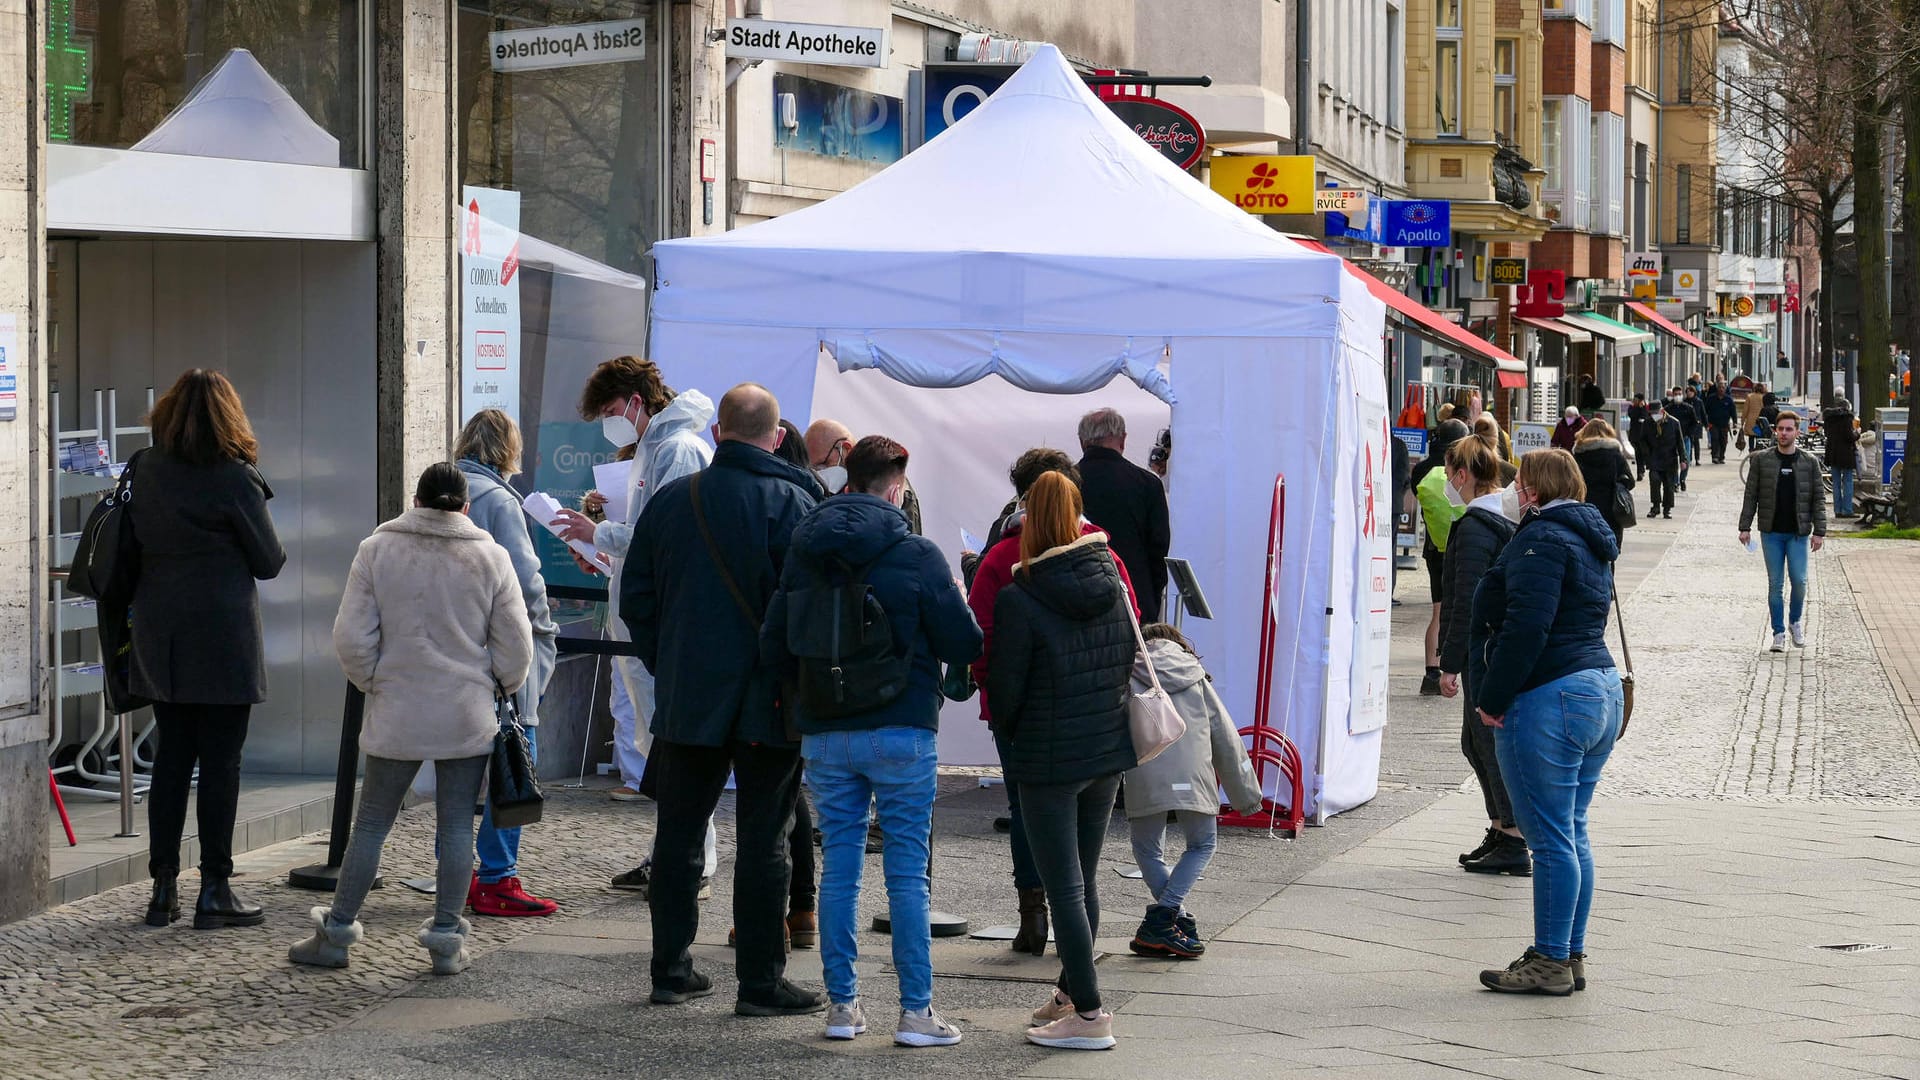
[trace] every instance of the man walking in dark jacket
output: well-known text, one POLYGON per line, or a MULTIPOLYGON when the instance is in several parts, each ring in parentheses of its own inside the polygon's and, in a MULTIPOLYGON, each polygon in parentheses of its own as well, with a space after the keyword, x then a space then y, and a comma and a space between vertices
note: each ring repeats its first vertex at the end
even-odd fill
POLYGON ((1693 407, 1684 399, 1681 388, 1675 387, 1669 393, 1666 408, 1667 416, 1678 423, 1681 434, 1680 463, 1677 476, 1679 490, 1686 490, 1689 469, 1695 449, 1696 437, 1694 433, 1700 430, 1699 419, 1693 407))
POLYGON ((1856 516, 1853 505, 1855 477, 1858 466, 1858 434, 1854 415, 1846 398, 1840 397, 1834 399, 1834 407, 1826 411, 1823 418, 1826 436, 1825 447, 1825 463, 1833 481, 1833 501, 1836 518, 1852 518, 1856 516))
POLYGON ((952 1045, 962 1034, 933 1012, 928 863, 936 775, 941 663, 970 664, 982 651, 983 635, 936 544, 910 532, 903 511, 908 451, 890 438, 876 435, 862 438, 846 456, 846 494, 830 499, 801 522, 761 633, 762 652, 796 688, 794 713, 824 841, 820 907, 822 961, 830 998, 826 1037, 849 1040, 865 1027, 856 972, 856 921, 870 802, 878 807, 891 921, 892 957, 900 985, 901 1012, 894 1042, 910 1046, 952 1045), (863 683, 851 639, 835 644, 810 616, 832 610, 830 596, 850 582, 864 582, 885 618, 886 657, 874 666, 880 680, 863 683), (822 699, 824 670, 843 666, 854 672, 841 699, 822 699))
POLYGON ((1652 429, 1647 438, 1648 459, 1646 465, 1650 481, 1652 500, 1649 517, 1657 515, 1670 519, 1675 496, 1675 486, 1681 474, 1684 439, 1680 422, 1665 411, 1661 402, 1656 400, 1649 405, 1652 429))
POLYGON ((698 928, 697 903, 705 831, 731 770, 738 780, 735 900, 739 1015, 764 1016, 820 1012, 824 996, 785 980, 784 926, 791 870, 787 839, 798 793, 800 758, 779 711, 777 672, 761 659, 759 638, 767 606, 781 577, 794 528, 815 507, 811 474, 771 453, 781 440, 778 402, 766 388, 748 382, 730 390, 718 405, 717 448, 709 468, 671 482, 649 498, 636 524, 618 602, 638 656, 657 681, 652 770, 657 780, 658 820, 650 898, 653 935, 651 1002, 672 1005, 711 994, 711 979, 694 969, 689 950, 698 928))
POLYGON ((1730 433, 1737 414, 1737 407, 1723 380, 1717 380, 1706 392, 1704 404, 1709 434, 1712 463, 1725 464, 1726 451, 1730 433))
POLYGON ((1125 419, 1116 409, 1098 409, 1083 416, 1077 430, 1084 456, 1078 464, 1086 518, 1108 535, 1111 550, 1127 568, 1129 578, 1136 583, 1142 625, 1158 621, 1168 578, 1166 560, 1170 546, 1170 521, 1165 489, 1155 475, 1123 458, 1126 435, 1125 419))

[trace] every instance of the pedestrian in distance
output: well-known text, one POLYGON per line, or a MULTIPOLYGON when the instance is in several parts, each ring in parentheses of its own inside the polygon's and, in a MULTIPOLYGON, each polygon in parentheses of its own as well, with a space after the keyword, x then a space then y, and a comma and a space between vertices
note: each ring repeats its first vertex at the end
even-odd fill
POLYGON ((1599 510, 1614 532, 1617 545, 1621 544, 1624 528, 1618 516, 1621 493, 1632 491, 1635 481, 1625 453, 1613 428, 1603 419, 1596 418, 1581 432, 1572 454, 1579 466, 1585 487, 1585 501, 1599 510))
POLYGON ((1644 393, 1636 392, 1628 410, 1628 439, 1635 467, 1636 480, 1646 478, 1647 464, 1651 459, 1650 440, 1654 427, 1650 408, 1644 393))
POLYGON ((1464 512, 1464 504, 1446 496, 1446 454, 1453 445, 1472 434, 1467 425, 1457 419, 1441 422, 1430 439, 1429 454, 1413 468, 1412 479, 1424 526, 1423 557, 1428 570, 1431 611, 1425 637, 1425 670, 1419 692, 1423 696, 1439 696, 1441 671, 1439 652, 1444 593, 1445 556, 1451 524, 1464 512))
POLYGON ((1479 845, 1459 857, 1460 865, 1468 872, 1528 876, 1533 868, 1500 772, 1493 731, 1478 721, 1476 691, 1485 678, 1485 657, 1469 648, 1469 629, 1473 599, 1480 582, 1513 535, 1517 524, 1504 515, 1497 459, 1479 439, 1457 443, 1448 453, 1448 484, 1466 506, 1464 515, 1455 523, 1449 544, 1441 645, 1441 690, 1444 697, 1462 699, 1461 749, 1479 782, 1490 824, 1479 845))
POLYGON ((1603 390, 1597 385, 1593 376, 1588 374, 1582 374, 1579 378, 1578 401, 1579 412, 1586 418, 1591 418, 1604 408, 1606 403, 1606 396, 1603 390))
POLYGON ((1826 500, 1821 465, 1798 447, 1800 421, 1796 412, 1780 411, 1774 428, 1775 446, 1757 452, 1750 458, 1739 522, 1739 541, 1744 545, 1752 543, 1751 529, 1757 521, 1761 530, 1761 546, 1767 569, 1772 652, 1784 652, 1789 630, 1794 647, 1805 646, 1804 619, 1808 554, 1822 549, 1827 532, 1826 500), (1782 584, 1790 584, 1790 610, 1783 611, 1782 584))
MULTIPOLYGON (((1015 462, 1009 472, 1017 497, 988 536, 988 551, 974 564, 968 585, 968 604, 985 637, 982 657, 973 664, 972 673, 980 692, 981 717, 993 734, 1004 775, 1011 775, 1012 742, 994 721, 990 690, 992 646, 998 596, 1013 580, 1021 558, 1023 532, 1027 514, 1026 500, 1034 485, 1047 474, 1059 475, 1077 490, 1080 478, 1077 468, 1065 452, 1045 447, 1027 450, 1015 462)), ((1011 944, 1014 951, 1043 956, 1048 939, 1049 912, 1048 895, 1027 839, 1019 785, 1009 780, 1006 784, 1011 835, 1011 860, 1019 913, 1019 928, 1011 944)), ((1118 571, 1131 599, 1134 590, 1124 563, 1118 563, 1118 571)), ((1080 523, 1081 536, 1096 533, 1100 530, 1083 518, 1080 523)))
POLYGON ((452 975, 468 967, 469 922, 460 915, 474 868, 474 808, 499 726, 496 698, 520 691, 533 663, 534 641, 523 591, 509 552, 467 517, 469 492, 464 473, 450 462, 429 465, 416 485, 412 509, 378 527, 356 550, 334 626, 333 643, 348 680, 367 695, 360 746, 367 758, 359 803, 331 906, 310 909, 315 933, 290 948, 289 959, 296 964, 346 968, 350 946, 363 937, 358 915, 378 870, 382 848, 422 761, 434 762, 437 871, 435 911, 418 934, 436 975, 452 975))
MULTIPOLYGON (((627 476, 624 517, 596 522, 567 509, 554 524, 563 540, 589 543, 612 564, 607 578, 610 598, 621 595, 635 524, 647 502, 669 482, 705 468, 713 453, 701 437, 715 414, 711 400, 697 389, 678 393, 667 385, 656 363, 634 356, 622 356, 601 363, 589 377, 582 391, 578 412, 583 419, 600 422, 604 439, 619 450, 633 449, 627 476)), ((617 802, 640 802, 651 745, 651 723, 656 707, 656 685, 652 674, 632 655, 613 656, 610 705, 614 718, 614 756, 623 782, 609 794, 617 802)), ((611 887, 647 894, 651 883, 651 858, 612 879, 611 887)), ((711 895, 710 880, 717 868, 717 836, 710 822, 705 841, 701 900, 711 895)), ((631 641, 625 622, 610 616, 610 628, 616 641, 631 641)), ((576 564, 592 575, 603 570, 575 555, 576 564)))
MULTIPOLYGON (((499 409, 482 409, 466 422, 456 443, 456 465, 467 479, 469 519, 508 552, 533 633, 533 655, 526 680, 515 695, 516 708, 524 728, 530 760, 538 763, 539 704, 556 665, 558 628, 552 618, 545 582, 518 495, 506 483, 522 469, 523 440, 516 423, 499 409)), ((490 804, 483 813, 476 838, 477 866, 467 902, 475 915, 498 917, 546 916, 559 909, 555 902, 526 893, 518 873, 521 828, 496 828, 490 804)))
POLYGON ((134 455, 130 519, 139 548, 128 675, 131 692, 152 702, 159 738, 148 796, 152 890, 145 922, 164 927, 182 916, 177 882, 187 806, 199 768, 197 808, 201 881, 193 917, 195 929, 259 925, 264 909, 232 891, 230 883, 242 754, 251 707, 266 700, 267 686, 256 581, 276 578, 287 559, 267 507, 273 492, 257 468, 258 446, 237 391, 220 372, 195 368, 184 373, 155 403, 147 419, 153 445, 134 455))
POLYGON ((878 805, 894 967, 900 983, 901 1010, 893 1041, 904 1046, 947 1046, 961 1041, 961 1032, 933 1011, 929 864, 933 805, 937 792, 937 736, 942 663, 969 664, 981 653, 982 635, 937 545, 911 533, 901 507, 909 452, 894 440, 878 435, 862 438, 846 456, 845 492, 827 500, 800 522, 760 634, 762 657, 779 670, 801 738, 807 782, 815 791, 823 836, 820 925, 823 969, 829 996, 825 1036, 850 1040, 867 1029, 856 976, 858 908, 870 806, 878 805))
POLYGON ((1717 379, 1704 394, 1704 407, 1711 452, 1711 461, 1715 464, 1724 464, 1730 435, 1737 416, 1737 406, 1724 381, 1717 379))
POLYGON ((1858 428, 1850 404, 1846 398, 1838 397, 1824 415, 1825 435, 1825 464, 1832 478, 1834 518, 1849 519, 1856 517, 1854 506, 1855 480, 1860 462, 1858 428))
POLYGON ((1682 390, 1682 404, 1692 419, 1691 423, 1682 422, 1689 444, 1689 464, 1695 466, 1700 464, 1701 447, 1705 441, 1707 426, 1706 406, 1697 378, 1682 390))
POLYGON ((1205 943, 1193 915, 1184 907, 1188 895, 1206 869, 1217 846, 1219 802, 1216 792, 1223 788, 1236 811, 1250 816, 1262 809, 1264 796, 1237 728, 1190 642, 1175 627, 1159 622, 1142 627, 1148 657, 1136 657, 1132 676, 1134 692, 1146 692, 1155 676, 1185 723, 1184 735, 1154 759, 1127 772, 1123 779, 1134 860, 1153 900, 1130 944, 1131 951, 1145 957, 1197 959, 1205 953, 1205 943), (1169 815, 1184 839, 1184 849, 1176 864, 1169 869, 1163 850, 1169 815), (1154 676, 1145 668, 1150 658, 1154 676))
POLYGON ((1619 553, 1611 530, 1596 509, 1584 502, 1584 485, 1572 455, 1550 449, 1523 457, 1518 483, 1524 519, 1476 591, 1469 630, 1469 651, 1486 657, 1486 673, 1477 691, 1479 720, 1494 729, 1496 750, 1517 823, 1533 854, 1533 943, 1510 966, 1480 972, 1481 984, 1498 992, 1568 995, 1586 986, 1586 935, 1596 883, 1587 820, 1594 789, 1622 728, 1624 697, 1622 684, 1604 640, 1613 587, 1612 563, 1619 553))
POLYGON ((1579 409, 1573 406, 1568 406, 1563 411, 1563 418, 1555 426, 1550 438, 1550 447, 1570 451, 1580 431, 1586 422, 1579 409))
POLYGON ((1679 423, 1682 435, 1678 480, 1678 490, 1686 491, 1691 466, 1697 453, 1699 437, 1702 428, 1699 415, 1684 388, 1674 387, 1669 392, 1666 404, 1667 415, 1679 423))
POLYGON ((760 657, 760 630, 785 564, 795 526, 817 505, 813 474, 773 454, 783 436, 777 399, 759 384, 743 383, 726 392, 718 409, 717 447, 710 467, 670 482, 650 496, 633 530, 618 606, 641 661, 658 682, 651 762, 659 811, 649 894, 653 936, 651 1002, 676 1005, 712 993, 711 979, 696 969, 689 950, 698 930, 703 840, 730 773, 737 775, 737 849, 734 896, 739 984, 735 1012, 749 1017, 812 1014, 826 1009, 825 996, 787 981, 785 939, 791 868, 788 841, 799 785, 800 760, 795 737, 781 711, 777 672, 760 657))
POLYGON ((1042 474, 1028 494, 1018 567, 1011 584, 997 594, 985 689, 992 700, 994 732, 1010 739, 1007 782, 1019 784, 1024 827, 1047 894, 1062 970, 1054 995, 1035 1012, 1027 1038, 1038 1045, 1070 1049, 1103 1049, 1114 1045, 1111 1014, 1103 1009, 1093 960, 1100 912, 1097 889, 1100 858, 1122 773, 1138 764, 1128 722, 1127 691, 1135 655, 1128 590, 1103 532, 1083 533, 1080 492, 1063 475, 1042 474))
POLYGON ((1099 409, 1082 416, 1077 431, 1084 457, 1078 462, 1086 518, 1108 535, 1111 549, 1126 567, 1130 580, 1138 583, 1138 599, 1142 622, 1157 622, 1170 574, 1165 564, 1170 548, 1170 520, 1166 489, 1157 476, 1124 458, 1127 433, 1124 417, 1115 409, 1099 409))
POLYGON ((1647 436, 1647 466, 1651 499, 1649 518, 1657 516, 1671 519, 1677 486, 1683 465, 1684 436, 1681 423, 1667 413, 1662 401, 1654 400, 1649 405, 1652 429, 1647 436))

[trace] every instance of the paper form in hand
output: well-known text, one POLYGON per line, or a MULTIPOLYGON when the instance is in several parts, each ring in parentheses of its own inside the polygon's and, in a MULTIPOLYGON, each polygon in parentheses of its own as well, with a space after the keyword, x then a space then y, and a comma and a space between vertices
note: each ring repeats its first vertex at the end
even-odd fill
POLYGON ((605 497, 604 512, 607 520, 625 524, 630 522, 627 501, 632 460, 607 462, 593 467, 595 489, 605 497))
POLYGON ((985 549, 982 541, 963 527, 960 531, 963 550, 984 554, 985 549))
MULTIPOLYGON (((560 518, 560 504, 546 493, 536 491, 528 495, 523 501, 523 509, 539 526, 557 537, 560 532, 552 523, 560 518)), ((610 573, 612 566, 610 558, 601 552, 590 542, 575 540, 566 542, 571 549, 591 564, 600 568, 602 573, 610 573)))

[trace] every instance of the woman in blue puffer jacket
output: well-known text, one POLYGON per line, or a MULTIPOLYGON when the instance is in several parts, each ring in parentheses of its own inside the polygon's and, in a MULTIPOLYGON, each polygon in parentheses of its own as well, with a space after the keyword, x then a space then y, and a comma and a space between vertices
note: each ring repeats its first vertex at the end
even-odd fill
POLYGON ((1620 678, 1603 638, 1613 591, 1612 565, 1619 552, 1613 531, 1597 509, 1586 502, 1581 471, 1571 453, 1553 448, 1522 457, 1516 486, 1524 513, 1518 530, 1481 581, 1473 600, 1469 649, 1487 659, 1478 694, 1479 721, 1495 729, 1495 750, 1516 820, 1533 854, 1534 942, 1513 965, 1480 973, 1482 984, 1495 991, 1567 995, 1584 988, 1585 934, 1594 890, 1593 865, 1587 830, 1587 813, 1599 776, 1621 730, 1624 699, 1620 678))

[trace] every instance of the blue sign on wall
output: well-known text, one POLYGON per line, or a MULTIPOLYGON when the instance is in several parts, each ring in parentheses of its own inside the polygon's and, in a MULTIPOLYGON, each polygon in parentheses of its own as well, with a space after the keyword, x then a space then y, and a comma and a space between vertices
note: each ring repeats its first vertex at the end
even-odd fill
POLYGON ((775 123, 775 144, 783 149, 884 164, 896 162, 904 155, 903 101, 895 98, 796 75, 777 73, 774 77, 776 111, 780 95, 792 94, 795 99, 797 126, 791 130, 775 123))
POLYGON ((1446 247, 1451 245, 1450 203, 1440 200, 1373 200, 1369 208, 1368 232, 1373 242, 1392 247, 1446 247))
POLYGON ((923 71, 920 144, 943 132, 983 102, 1018 70, 1018 64, 929 64, 923 71))

